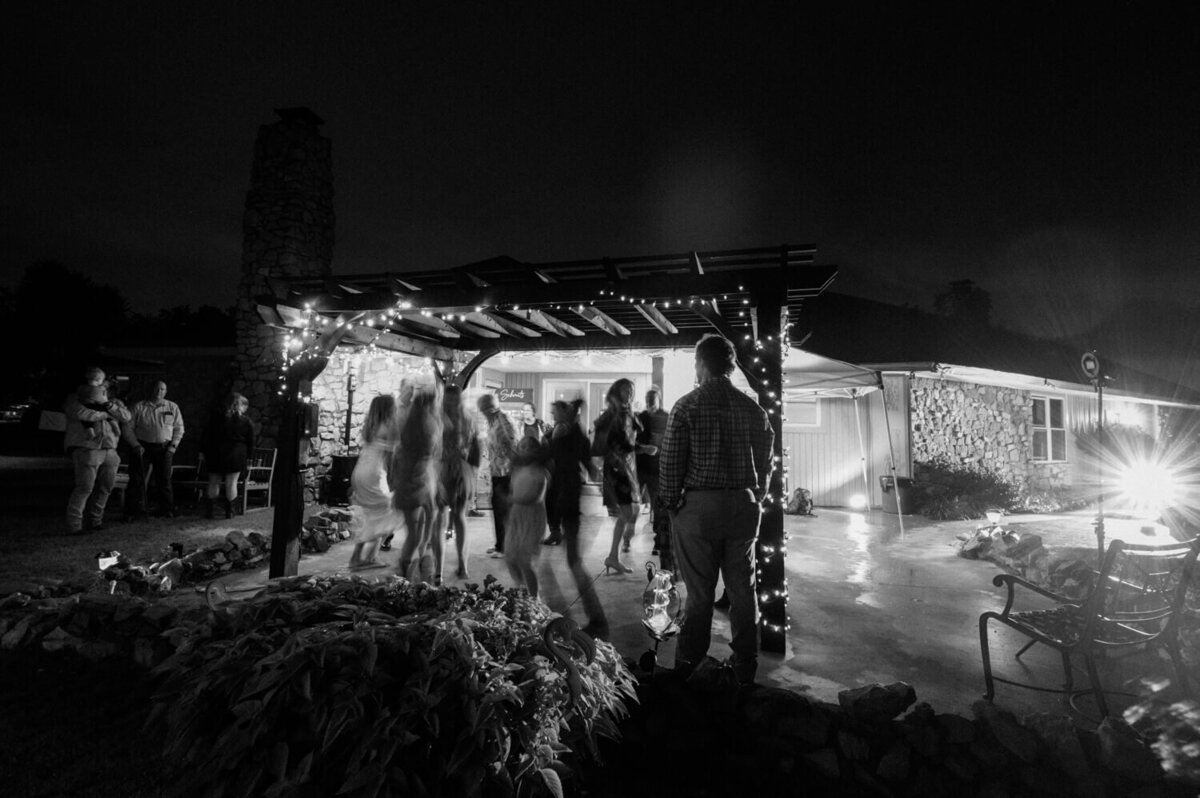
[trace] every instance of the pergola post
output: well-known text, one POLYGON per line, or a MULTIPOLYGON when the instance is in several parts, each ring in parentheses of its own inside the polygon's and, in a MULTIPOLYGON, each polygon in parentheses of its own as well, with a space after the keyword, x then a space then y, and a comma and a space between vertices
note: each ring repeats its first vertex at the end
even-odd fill
POLYGON ((283 405, 276 440, 278 451, 273 480, 272 492, 275 503, 271 542, 269 578, 297 575, 300 552, 300 534, 303 521, 303 488, 300 459, 301 427, 303 418, 300 410, 301 376, 290 372, 285 382, 283 405))
POLYGON ((303 522, 304 504, 300 453, 304 421, 301 394, 328 365, 329 356, 352 328, 352 323, 362 318, 360 314, 349 321, 342 320, 323 333, 287 366, 283 381, 283 404, 276 444, 278 450, 273 479, 272 492, 275 503, 271 543, 269 578, 295 576, 298 572, 301 530, 303 522))
POLYGON ((782 364, 786 350, 783 336, 786 330, 786 289, 781 285, 778 290, 756 292, 753 301, 753 335, 738 341, 743 370, 750 384, 757 392, 759 403, 766 412, 774 433, 772 452, 773 469, 761 520, 756 550, 756 590, 759 606, 760 648, 766 652, 785 653, 787 625, 787 592, 784 566, 786 554, 783 511, 786 499, 783 467, 782 412, 783 383, 782 364))

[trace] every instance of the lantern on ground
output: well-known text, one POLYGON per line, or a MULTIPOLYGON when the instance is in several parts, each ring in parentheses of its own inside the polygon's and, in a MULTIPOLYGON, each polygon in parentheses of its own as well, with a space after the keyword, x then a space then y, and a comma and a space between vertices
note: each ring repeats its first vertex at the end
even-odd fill
POLYGON ((681 612, 681 603, 672 572, 659 569, 651 562, 647 562, 646 567, 648 583, 643 593, 643 626, 654 641, 654 648, 646 652, 638 662, 644 671, 653 671, 657 661, 657 653, 659 644, 675 636, 680 631, 679 620, 681 612))

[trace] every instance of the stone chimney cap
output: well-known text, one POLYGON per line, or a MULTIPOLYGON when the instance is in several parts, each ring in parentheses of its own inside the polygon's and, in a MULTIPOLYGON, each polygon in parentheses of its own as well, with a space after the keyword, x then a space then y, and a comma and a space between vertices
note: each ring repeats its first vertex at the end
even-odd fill
POLYGON ((275 109, 275 113, 285 122, 297 122, 309 124, 316 126, 324 124, 324 120, 317 115, 310 109, 306 107, 293 107, 291 108, 281 108, 275 109))

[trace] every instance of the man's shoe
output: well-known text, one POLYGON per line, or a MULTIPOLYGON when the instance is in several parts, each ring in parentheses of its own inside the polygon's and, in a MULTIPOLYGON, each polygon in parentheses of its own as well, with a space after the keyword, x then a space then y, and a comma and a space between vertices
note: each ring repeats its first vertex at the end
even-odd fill
POLYGON ((735 655, 731 655, 725 660, 724 664, 731 668, 740 686, 741 685, 750 685, 754 683, 757 667, 757 660, 742 661, 735 655))
POLYGON ((476 509, 472 509, 468 511, 467 515, 471 517, 483 517, 484 513, 476 509))

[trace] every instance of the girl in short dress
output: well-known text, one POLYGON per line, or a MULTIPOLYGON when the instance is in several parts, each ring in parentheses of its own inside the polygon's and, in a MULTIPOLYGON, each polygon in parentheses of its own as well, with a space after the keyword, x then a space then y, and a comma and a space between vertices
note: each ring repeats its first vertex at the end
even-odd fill
POLYGON ((619 561, 618 552, 623 540, 627 541, 632 537, 640 511, 640 492, 636 467, 637 439, 641 427, 631 407, 634 390, 632 381, 622 378, 613 383, 606 395, 607 409, 596 419, 592 454, 603 458, 604 481, 609 500, 616 509, 610 552, 604 563, 606 573, 611 570, 619 574, 632 572, 632 568, 619 561))
POLYGON ((546 451, 539 439, 527 436, 520 438, 514 454, 511 475, 511 501, 506 528, 504 556, 512 577, 517 583, 526 585, 531 596, 538 597, 538 580, 533 567, 533 562, 547 525, 545 498, 549 475, 546 465, 546 451))

